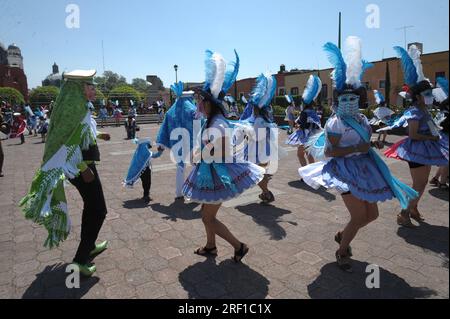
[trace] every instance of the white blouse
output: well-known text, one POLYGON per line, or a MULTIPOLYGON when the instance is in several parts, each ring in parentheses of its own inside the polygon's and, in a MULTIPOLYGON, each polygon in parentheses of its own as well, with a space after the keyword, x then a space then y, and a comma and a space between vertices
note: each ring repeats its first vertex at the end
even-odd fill
MULTIPOLYGON (((337 116, 331 117, 326 124, 325 129, 327 136, 333 137, 340 137, 338 147, 343 148, 354 146, 356 146, 365 142, 358 133, 352 128, 348 126, 337 116)), ((368 119, 364 115, 360 114, 359 122, 366 129, 370 136, 372 132, 368 119)), ((348 157, 359 155, 363 153, 355 153, 345 156, 348 157)))

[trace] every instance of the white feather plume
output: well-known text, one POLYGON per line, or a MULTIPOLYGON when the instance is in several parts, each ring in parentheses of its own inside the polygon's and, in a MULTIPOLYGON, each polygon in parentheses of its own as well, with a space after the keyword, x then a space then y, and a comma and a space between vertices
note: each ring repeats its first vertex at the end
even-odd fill
POLYGON ((322 82, 320 78, 318 78, 318 83, 319 89, 316 94, 314 98, 314 100, 316 100, 322 91, 322 82))
POLYGON ((408 51, 409 54, 416 68, 418 77, 417 83, 426 80, 423 70, 421 59, 421 53, 419 49, 418 49, 416 45, 411 45, 408 51))
POLYGON ((226 67, 226 62, 222 56, 218 53, 214 53, 212 57, 212 59, 216 66, 215 74, 214 79, 212 83, 210 88, 212 95, 216 98, 218 98, 223 86, 225 77, 226 67))
POLYGON ((347 66, 346 78, 346 83, 351 85, 355 88, 358 88, 362 86, 361 80, 361 76, 363 69, 363 64, 361 44, 361 39, 355 36, 351 36, 346 39, 345 46, 345 58, 347 66))
POLYGON ((433 90, 433 95, 436 101, 436 102, 441 103, 447 99, 448 97, 442 88, 436 88, 434 89, 433 90))
POLYGON ((259 105, 259 107, 262 107, 268 105, 270 101, 269 101, 271 98, 271 94, 274 83, 274 79, 273 79, 272 75, 267 73, 265 76, 267 80, 267 86, 266 91, 264 95, 261 99, 259 105))

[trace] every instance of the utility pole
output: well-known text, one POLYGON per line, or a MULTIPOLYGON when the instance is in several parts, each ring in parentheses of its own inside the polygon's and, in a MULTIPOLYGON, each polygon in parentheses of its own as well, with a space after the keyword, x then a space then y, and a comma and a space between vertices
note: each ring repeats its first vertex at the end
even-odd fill
POLYGON ((404 26, 396 29, 397 30, 403 30, 404 32, 404 47, 407 51, 407 30, 410 29, 414 28, 414 26, 404 26))
POLYGON ((341 49, 342 29, 342 14, 343 13, 339 12, 339 28, 338 26, 339 31, 337 32, 339 32, 338 37, 338 45, 339 49, 341 49))

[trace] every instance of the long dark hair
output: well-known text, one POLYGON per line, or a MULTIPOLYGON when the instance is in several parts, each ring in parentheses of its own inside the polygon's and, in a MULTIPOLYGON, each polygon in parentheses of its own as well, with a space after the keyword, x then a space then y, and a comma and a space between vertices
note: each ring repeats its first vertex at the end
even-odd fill
POLYGON ((204 101, 210 103, 211 107, 211 111, 206 120, 206 128, 209 128, 211 124, 213 119, 218 115, 222 115, 225 116, 225 115, 220 107, 215 103, 210 100, 206 99, 204 101))

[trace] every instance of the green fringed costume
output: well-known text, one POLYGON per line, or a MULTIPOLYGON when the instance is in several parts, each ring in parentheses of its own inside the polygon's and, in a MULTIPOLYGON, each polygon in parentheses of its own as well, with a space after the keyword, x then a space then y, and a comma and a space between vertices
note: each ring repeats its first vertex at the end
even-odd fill
POLYGON ((83 160, 82 151, 88 150, 90 146, 96 145, 96 129, 92 122, 91 116, 84 92, 84 85, 88 82, 92 82, 94 70, 87 76, 66 76, 60 93, 51 114, 49 131, 42 163, 34 178, 28 194, 21 200, 20 205, 27 219, 44 226, 48 232, 48 237, 44 243, 46 247, 53 248, 66 239, 69 234, 71 225, 64 188, 64 181, 79 176, 80 172, 79 167, 83 160))

